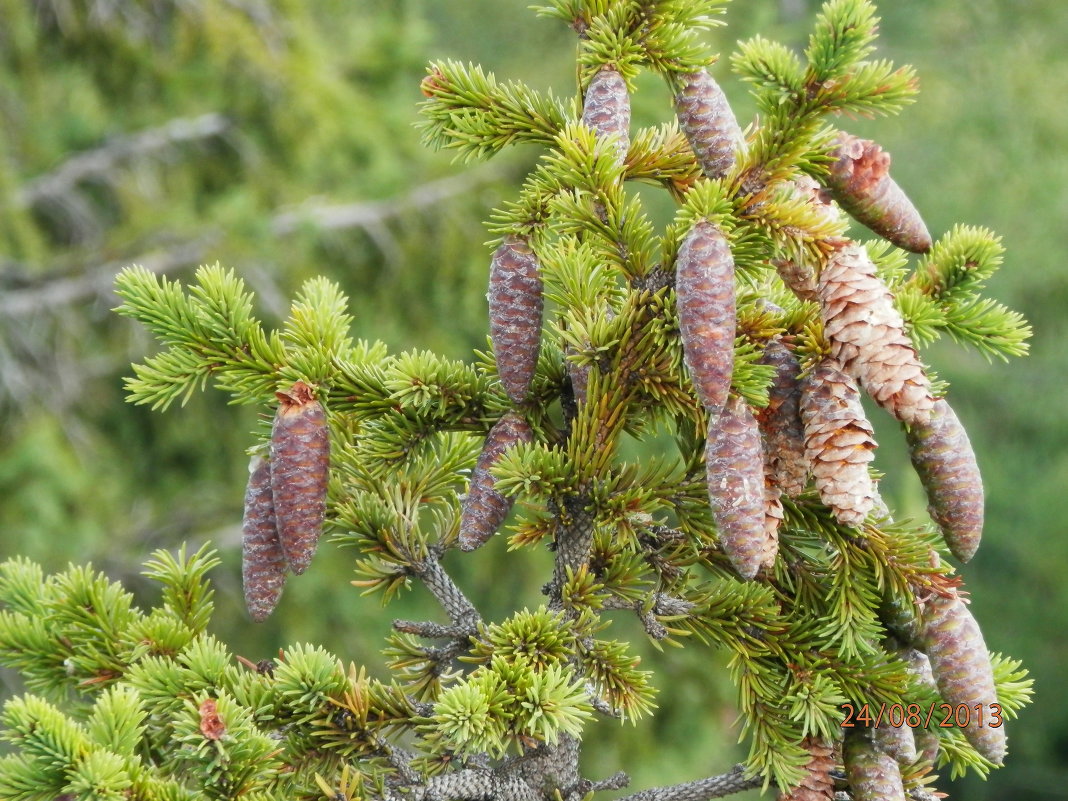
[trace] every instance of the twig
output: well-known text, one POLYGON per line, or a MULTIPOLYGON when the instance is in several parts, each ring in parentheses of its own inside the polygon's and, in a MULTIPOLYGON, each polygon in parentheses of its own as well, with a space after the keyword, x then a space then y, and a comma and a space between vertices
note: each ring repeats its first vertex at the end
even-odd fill
POLYGON ((274 234, 281 236, 291 234, 306 225, 320 230, 332 230, 359 227, 372 233, 385 222, 411 211, 429 207, 502 177, 502 171, 498 168, 483 167, 419 185, 403 196, 378 202, 346 204, 319 204, 307 203, 297 209, 277 214, 272 218, 271 227, 274 234))
POLYGON ((420 560, 412 560, 411 571, 420 578, 444 609, 455 627, 465 637, 474 635, 482 619, 478 611, 441 566, 438 553, 432 550, 430 557, 420 560))
POLYGON ((224 133, 233 125, 229 119, 219 113, 209 113, 193 118, 179 118, 157 127, 115 138, 96 148, 76 154, 64 162, 57 168, 28 182, 16 195, 16 204, 24 207, 62 198, 70 193, 74 186, 87 178, 108 175, 118 163, 132 157, 145 155, 170 148, 179 143, 207 139, 224 133))
POLYGON ((467 769, 430 778, 420 793, 418 789, 411 796, 420 801, 485 801, 489 799, 508 799, 508 801, 538 801, 538 795, 526 781, 514 776, 501 776, 499 772, 467 769))
POLYGON ((762 786, 763 780, 759 778, 745 778, 743 765, 738 764, 727 773, 686 783, 650 789, 623 797, 617 801, 704 801, 729 795, 762 786))

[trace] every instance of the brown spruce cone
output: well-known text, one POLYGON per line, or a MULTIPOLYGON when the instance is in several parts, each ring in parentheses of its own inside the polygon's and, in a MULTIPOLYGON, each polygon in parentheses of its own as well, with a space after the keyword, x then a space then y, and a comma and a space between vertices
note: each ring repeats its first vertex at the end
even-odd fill
POLYGON ((806 766, 807 775, 799 784, 779 794, 778 801, 832 801, 834 794, 834 785, 831 773, 836 767, 833 745, 814 737, 806 737, 800 744, 810 753, 810 759, 806 766))
POLYGON ((766 446, 768 477, 775 485, 790 497, 796 497, 804 490, 808 477, 804 430, 800 415, 800 365, 793 353, 778 338, 768 341, 760 363, 776 368, 769 390, 769 405, 759 413, 758 418, 766 446))
POLYGON ((873 141, 860 139, 844 132, 839 132, 835 147, 830 154, 833 160, 828 177, 828 186, 835 200, 858 221, 900 248, 917 253, 927 253, 932 245, 932 239, 918 211, 895 181, 889 176, 890 156, 873 141))
POLYGON ((871 729, 872 741, 876 748, 893 758, 900 765, 909 765, 917 759, 917 748, 912 729, 907 725, 893 726, 883 721, 880 725, 871 729))
POLYGON ((675 98, 675 107, 680 126, 691 146, 705 175, 713 179, 723 177, 734 167, 737 153, 744 147, 744 138, 735 116, 720 86, 704 69, 683 77, 684 83, 675 98))
POLYGON ((285 393, 275 393, 281 403, 273 424, 270 452, 270 474, 279 538, 290 569, 297 574, 302 573, 309 565, 317 547, 325 517, 329 462, 329 436, 324 409, 306 384, 298 381, 285 393))
POLYGON ((508 236, 494 252, 491 263, 488 298, 489 304, 490 333, 501 382, 509 398, 516 404, 522 403, 527 396, 535 371, 540 347, 543 305, 543 290, 538 259, 525 238, 518 236, 508 236))
POLYGON ((931 392, 930 384, 910 339, 905 332, 903 319, 894 306, 891 293, 876 274, 876 269, 863 246, 845 241, 843 245, 831 254, 819 277, 819 296, 825 333, 831 344, 831 354, 860 384, 875 401, 899 420, 910 423, 924 422, 929 419, 935 400, 931 392))
POLYGON ((764 564, 774 561, 778 541, 769 539, 765 524, 765 488, 762 451, 758 425, 747 404, 739 397, 735 396, 729 399, 717 419, 710 421, 705 455, 709 499, 721 546, 739 575, 747 579, 753 578, 764 564))
POLYGON ((490 469, 510 447, 520 443, 530 443, 533 438, 531 429, 523 417, 513 410, 502 416, 489 432, 472 474, 467 495, 463 500, 458 543, 463 551, 474 551, 492 537, 506 517, 514 501, 496 491, 490 469))
POLYGON ((987 724, 1000 718, 991 707, 998 700, 988 651, 980 629, 964 602, 955 593, 949 597, 937 596, 927 601, 922 615, 923 649, 929 658, 932 672, 943 700, 954 708, 969 708, 970 724, 961 731, 981 755, 995 764, 1002 764, 1006 751, 1005 726, 992 727, 987 724), (977 705, 983 705, 982 726, 978 725, 977 705))
POLYGON ((936 402, 929 422, 911 425, 906 431, 911 459, 925 489, 929 500, 928 511, 941 530, 944 538, 952 553, 963 562, 969 561, 979 547, 984 521, 984 494, 982 480, 974 453, 965 429, 947 402, 942 398, 936 402))
POLYGON ((623 165, 629 146, 629 132, 631 116, 630 99, 625 80, 614 67, 604 66, 594 76, 587 87, 584 103, 582 122, 594 130, 599 137, 616 135, 615 145, 618 164, 623 165))
POLYGON ((832 360, 823 360, 801 382, 801 412, 806 438, 806 457, 821 499, 832 511, 837 520, 844 525, 860 526, 874 505, 874 489, 867 467, 874 458, 875 443, 872 427, 864 415, 859 393, 852 379, 840 370, 832 360))
POLYGON ((905 801, 905 793, 898 763, 890 756, 878 750, 862 730, 852 728, 847 735, 843 750, 843 754, 846 773, 854 801, 905 801))
POLYGON ((676 288, 679 323, 685 362, 699 400, 713 419, 718 415, 727 399, 733 368, 736 319, 734 264, 728 240, 717 226, 708 221, 703 220, 696 223, 686 236, 679 250, 676 266, 676 288))
POLYGON ((278 533, 272 494, 270 461, 261 457, 255 457, 245 495, 242 529, 242 574, 244 595, 246 606, 253 621, 260 622, 266 619, 277 605, 285 585, 287 564, 278 533))

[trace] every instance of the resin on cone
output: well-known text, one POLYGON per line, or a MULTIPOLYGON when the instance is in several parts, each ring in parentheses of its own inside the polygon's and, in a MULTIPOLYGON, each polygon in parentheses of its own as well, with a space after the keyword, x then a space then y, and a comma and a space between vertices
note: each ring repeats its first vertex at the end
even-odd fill
POLYGON ((676 288, 679 323, 685 363, 699 399, 711 418, 717 417, 727 399, 733 368, 736 319, 734 264, 728 240, 719 228, 711 222, 702 220, 696 223, 686 236, 679 250, 676 266, 676 288))
POLYGON ((981 755, 995 764, 1002 765, 1006 751, 1005 725, 991 727, 989 723, 997 721, 999 716, 990 706, 998 702, 989 654, 979 626, 965 604, 954 591, 951 596, 936 596, 926 602, 922 617, 922 647, 929 659, 932 673, 942 699, 955 708, 970 709, 969 725, 962 729, 965 736, 981 755), (978 706, 982 708, 982 725, 978 725, 978 706))
POLYGON ((952 553, 963 562, 969 561, 979 547, 984 521, 984 490, 975 455, 966 432, 953 410, 943 398, 936 402, 929 422, 911 425, 906 431, 911 459, 926 491, 929 503, 928 512, 939 527, 952 553))
POLYGON ((859 392, 851 378, 840 370, 832 360, 823 360, 802 381, 801 413, 806 437, 806 455, 820 498, 831 510, 838 521, 845 525, 860 526, 874 505, 874 488, 867 466, 874 458, 875 443, 872 427, 864 415, 859 392))
POLYGON ((611 67, 605 65, 594 76, 587 87, 583 109, 582 122, 594 130, 599 137, 615 136, 616 164, 623 165, 629 146, 629 132, 631 117, 630 99, 625 80, 618 71, 611 67))
POLYGON ((839 205, 861 223, 898 247, 916 253, 927 253, 932 245, 932 239, 920 214, 901 188, 889 175, 890 156, 873 141, 860 139, 844 132, 839 132, 835 147, 830 154, 832 160, 828 177, 828 186, 839 205))
POLYGON ((801 741, 801 746, 809 752, 810 758, 805 767, 806 775, 799 784, 779 794, 778 801, 833 801, 834 793, 834 784, 832 773, 836 768, 835 749, 831 743, 810 736, 801 741))
POLYGON ((897 761, 892 757, 878 750, 871 741, 860 730, 854 729, 849 731, 843 747, 843 756, 846 775, 854 801, 905 801, 905 794, 901 774, 897 761))
POLYGON ((728 401, 719 417, 709 425, 705 456, 709 499, 721 547, 740 576, 747 579, 754 578, 762 565, 773 563, 778 544, 777 540, 769 537, 765 521, 765 484, 762 449, 757 422, 743 399, 735 396, 728 401))
POLYGON ((325 412, 308 385, 298 381, 286 392, 276 393, 280 403, 273 425, 270 452, 270 472, 274 506, 280 541, 290 569, 297 574, 304 572, 310 563, 318 544, 325 516, 329 463, 329 436, 325 412))
POLYGON ((702 70, 682 77, 682 85, 675 97, 675 107, 680 126, 690 144, 705 175, 710 178, 721 178, 733 169, 739 152, 745 146, 741 129, 722 89, 706 70, 702 70))
POLYGON ((804 430, 800 414, 801 388, 799 378, 801 367, 793 353, 778 338, 768 341, 760 363, 774 367, 775 371, 769 390, 769 403, 759 414, 758 418, 766 446, 768 478, 789 497, 796 497, 804 490, 808 477, 804 430))
POLYGON ((819 297, 825 334, 831 344, 831 354, 877 403, 902 422, 917 423, 928 421, 935 402, 927 375, 904 328, 904 321, 893 304, 893 296, 877 275, 875 267, 863 246, 843 240, 843 244, 831 254, 819 277, 819 297))
POLYGON ((525 238, 518 236, 508 236, 495 251, 492 258, 488 293, 490 330, 499 376, 506 393, 513 403, 520 404, 526 399, 534 375, 540 348, 543 307, 543 289, 538 259, 525 238))
POLYGON ((251 618, 257 622, 264 620, 273 612, 281 596, 286 579, 287 564, 278 533, 272 491, 270 461, 261 457, 254 457, 244 500, 244 512, 242 524, 242 573, 244 597, 251 618))
POLYGON ((468 493, 463 501, 458 542, 461 549, 467 551, 475 550, 491 538, 507 516, 513 501, 497 491, 490 469, 508 449, 520 443, 529 443, 533 439, 531 429, 523 417, 513 410, 501 417, 488 434, 471 477, 468 493))

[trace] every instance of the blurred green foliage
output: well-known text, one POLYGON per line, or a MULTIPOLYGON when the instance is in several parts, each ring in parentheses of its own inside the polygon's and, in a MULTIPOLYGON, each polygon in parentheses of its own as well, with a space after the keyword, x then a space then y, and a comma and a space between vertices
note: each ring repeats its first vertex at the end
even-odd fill
MULTIPOLYGON (((253 631, 240 602, 238 538, 252 414, 208 393, 162 415, 122 403, 121 378, 149 347, 131 323, 109 315, 111 274, 131 261, 161 266, 170 275, 214 260, 237 270, 256 291, 268 322, 278 319, 298 282, 320 272, 340 282, 353 301, 354 335, 465 357, 485 341, 486 216, 519 168, 469 172, 420 147, 414 125, 424 64, 432 58, 480 62, 487 70, 565 93, 574 87, 572 33, 556 22, 536 19, 522 3, 491 0, 226 1, 0 0, 0 536, 0 558, 22 553, 52 569, 88 559, 138 589, 137 567, 150 549, 213 539, 225 561, 215 572, 222 639, 254 661, 293 640, 314 641, 373 667, 390 622, 369 599, 359 599, 345 552, 325 546, 311 572, 292 583, 275 617, 253 631), (171 131, 174 120, 216 122, 219 131, 130 153, 118 147, 147 131, 171 131), (71 173, 80 153, 119 153, 101 172, 71 173), (349 209, 348 222, 333 228, 326 210, 349 209)), ((1030 358, 1004 366, 947 344, 928 353, 974 443, 988 490, 985 544, 963 572, 990 647, 1021 657, 1036 678, 1037 702, 1011 730, 1009 767, 950 791, 976 799, 1068 798, 1068 722, 1056 703, 1068 687, 1062 665, 1068 663, 1068 541, 1059 528, 1068 511, 1068 419, 1059 389, 1068 370, 1068 350, 1060 345, 1068 299, 1068 113, 1063 8, 1058 1, 902 0, 882 3, 881 56, 916 66, 922 84, 918 102, 895 118, 849 122, 851 132, 876 138, 894 157, 894 173, 938 236, 956 222, 989 226, 1005 237, 1006 266, 991 283, 992 294, 1027 315, 1036 331, 1030 358)), ((626 767, 636 788, 706 775, 729 766, 736 732, 724 671, 684 652, 645 656, 657 673, 660 712, 637 728, 599 726, 588 740, 587 771, 598 775, 626 767)), ((474 556, 450 555, 459 581, 489 616, 537 598, 547 562, 503 569, 505 544, 500 538, 474 556)), ((756 31, 802 48, 817 2, 757 0, 735 4, 715 36, 724 55, 756 31)), ((874 410, 887 501, 904 516, 923 514, 923 495, 892 421, 874 410)), ((641 79, 635 101, 635 126, 663 120, 669 107, 665 88, 641 79)), ((715 69, 742 120, 753 114, 752 103, 723 60, 715 69)), ((417 618, 428 600, 413 593, 389 614, 417 618)), ((514 166, 538 155, 529 149, 510 157, 514 166)))

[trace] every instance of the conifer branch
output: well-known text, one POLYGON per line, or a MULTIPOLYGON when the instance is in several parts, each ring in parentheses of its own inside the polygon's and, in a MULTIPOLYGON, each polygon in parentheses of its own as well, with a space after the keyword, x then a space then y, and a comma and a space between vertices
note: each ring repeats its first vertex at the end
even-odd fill
POLYGON ((727 773, 695 781, 641 791, 633 794, 624 796, 618 801, 706 801, 761 787, 763 781, 756 777, 747 777, 744 766, 739 764, 727 773))

